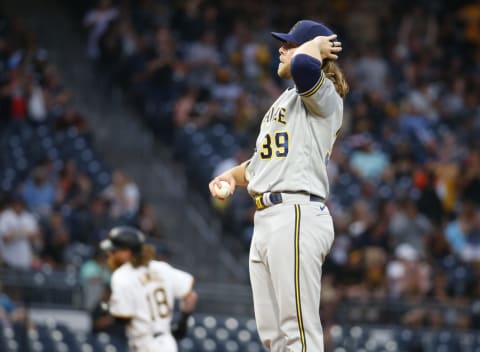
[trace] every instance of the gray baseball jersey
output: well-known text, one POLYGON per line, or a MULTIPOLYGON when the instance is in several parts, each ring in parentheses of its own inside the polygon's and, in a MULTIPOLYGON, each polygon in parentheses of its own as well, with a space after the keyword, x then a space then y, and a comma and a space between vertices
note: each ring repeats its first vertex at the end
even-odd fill
POLYGON ((250 178, 248 188, 249 194, 260 194, 266 192, 300 191, 327 198, 329 190, 326 168, 336 136, 342 124, 343 110, 343 100, 336 92, 333 83, 323 73, 319 83, 309 91, 300 96, 294 88, 286 90, 273 104, 265 115, 262 121, 259 135, 256 142, 256 148, 247 169, 250 178))
POLYGON ((288 89, 277 99, 263 118, 254 154, 246 170, 249 178, 248 190, 250 194, 257 195, 266 192, 281 192, 282 201, 262 209, 255 212, 254 229, 249 260, 249 267, 256 321, 261 341, 273 352, 323 352, 323 333, 319 313, 321 285, 322 264, 331 247, 334 237, 333 221, 324 202, 314 201, 310 195, 327 198, 329 191, 326 167, 337 133, 342 123, 343 103, 332 82, 323 74, 313 88, 301 95, 294 89, 288 89))

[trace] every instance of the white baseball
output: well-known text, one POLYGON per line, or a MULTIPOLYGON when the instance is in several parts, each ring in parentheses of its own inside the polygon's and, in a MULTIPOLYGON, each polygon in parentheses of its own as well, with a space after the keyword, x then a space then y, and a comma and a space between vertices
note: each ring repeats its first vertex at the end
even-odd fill
POLYGON ((231 190, 230 185, 228 182, 222 180, 221 182, 220 180, 220 187, 217 186, 217 184, 214 184, 214 189, 217 196, 221 198, 226 198, 231 195, 230 194, 231 190))

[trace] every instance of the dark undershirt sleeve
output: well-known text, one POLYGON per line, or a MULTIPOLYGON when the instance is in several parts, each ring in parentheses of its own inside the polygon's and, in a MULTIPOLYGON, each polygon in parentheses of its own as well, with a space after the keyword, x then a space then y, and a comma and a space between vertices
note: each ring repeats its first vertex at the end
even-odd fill
POLYGON ((298 93, 301 94, 306 93, 316 85, 322 77, 321 62, 317 59, 306 54, 298 54, 292 59, 291 64, 291 74, 297 88, 298 93))
POLYGON ((117 317, 114 316, 114 319, 117 324, 121 326, 125 326, 127 325, 131 322, 131 318, 127 318, 117 317))

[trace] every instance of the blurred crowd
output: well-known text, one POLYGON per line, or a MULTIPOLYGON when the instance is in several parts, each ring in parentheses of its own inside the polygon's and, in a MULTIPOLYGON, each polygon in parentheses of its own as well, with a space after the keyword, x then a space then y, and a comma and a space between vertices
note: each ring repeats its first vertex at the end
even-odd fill
MULTIPOLYGON (((339 61, 352 88, 346 100, 344 124, 328 167, 331 184, 331 193, 328 202, 336 226, 336 238, 324 272, 324 304, 333 307, 344 299, 394 299, 412 303, 428 301, 461 308, 456 315, 412 309, 401 313, 402 322, 415 326, 447 326, 480 328, 477 309, 480 290, 480 146, 478 139, 480 128, 480 1, 335 1, 327 3, 316 1, 207 1, 203 0, 169 1, 101 1, 79 4, 88 38, 87 54, 105 76, 123 87, 143 111, 146 121, 163 141, 174 148, 185 143, 172 140, 179 132, 186 129, 206 133, 220 126, 234 136, 235 151, 224 157, 215 165, 196 165, 197 170, 206 167, 211 176, 250 156, 259 123, 268 106, 286 86, 275 75, 278 59, 278 44, 268 35, 271 30, 286 31, 299 19, 308 18, 326 22, 338 35, 344 48, 339 61)), ((247 252, 252 232, 253 204, 245 192, 238 193, 225 203, 212 202, 212 206, 224 220, 225 232, 238 239, 240 251, 247 252)), ((334 312, 326 315, 326 324, 335 319, 334 312)))
MULTIPOLYGON (((400 312, 399 321, 412 326, 449 326, 461 329, 479 328, 480 265, 480 145, 476 138, 480 131, 480 1, 335 1, 327 3, 311 0, 299 2, 284 1, 126 0, 71 1, 71 5, 80 17, 86 36, 86 54, 96 65, 97 71, 114 85, 122 87, 143 112, 147 123, 167 146, 179 148, 177 137, 181 131, 211 132, 226 131, 234 138, 225 142, 234 150, 225 156, 220 149, 218 163, 194 166, 204 168, 209 177, 250 156, 260 121, 270 104, 288 84, 277 79, 278 45, 269 34, 270 30, 287 31, 301 17, 322 21, 333 28, 345 47, 339 61, 352 89, 346 99, 344 124, 328 167, 332 190, 328 202, 336 228, 336 238, 324 270, 323 303, 325 325, 341 318, 335 308, 344 300, 381 300, 419 304, 426 301, 459 310, 408 308, 400 312)), ((151 235, 161 237, 151 205, 143 202, 138 186, 121 170, 113 171, 109 185, 101 190, 93 187, 91 177, 69 159, 58 163, 47 158, 37 161, 16 183, 15 192, 2 192, 3 203, 0 224, 3 247, 12 246, 23 255, 12 255, 12 249, 1 251, 3 265, 22 268, 47 264, 61 267, 69 257, 68 250, 75 243, 90 245, 103 236, 106 229, 118 220, 136 224, 151 235)), ((0 115, 2 136, 18 133, 25 125, 48 125, 54 133, 73 127, 88 139, 95 134, 73 103, 72 94, 63 85, 55 66, 48 61, 48 53, 37 47, 35 37, 18 22, 2 19, 0 26, 0 115)), ((211 204, 224 223, 225 235, 238 241, 239 256, 246 253, 252 233, 253 203, 245 192, 239 192, 227 202, 211 204)), ((101 259, 92 259, 84 272, 103 277, 101 259)))
MULTIPOLYGON (((144 231, 160 250, 166 250, 153 205, 141 196, 141 191, 135 181, 129 178, 124 170, 116 169, 104 173, 93 155, 93 141, 95 136, 85 118, 75 106, 73 94, 64 85, 56 66, 50 62, 48 52, 37 46, 35 34, 23 23, 22 19, 0 16, 0 266, 0 270, 41 271, 47 273, 70 270, 77 272, 85 287, 85 308, 93 309, 110 279, 104 254, 97 252, 98 243, 112 226, 123 224, 135 225, 144 231)), ((9 292, 7 287, 4 292, 0 292, 0 320, 10 321, 14 323, 24 319, 23 311, 15 305, 22 305, 22 292, 9 292)))

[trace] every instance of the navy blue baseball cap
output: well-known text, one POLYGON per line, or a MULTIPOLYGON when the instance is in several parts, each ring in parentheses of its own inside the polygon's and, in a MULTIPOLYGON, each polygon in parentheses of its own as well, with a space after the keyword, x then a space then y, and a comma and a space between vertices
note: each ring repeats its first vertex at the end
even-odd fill
POLYGON ((272 36, 277 39, 283 42, 290 42, 297 45, 300 45, 318 36, 329 36, 334 34, 332 30, 326 26, 320 23, 310 20, 301 20, 296 23, 291 29, 288 33, 271 32, 272 36))

